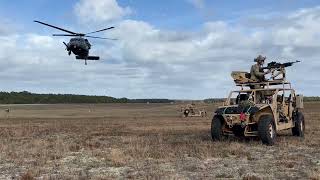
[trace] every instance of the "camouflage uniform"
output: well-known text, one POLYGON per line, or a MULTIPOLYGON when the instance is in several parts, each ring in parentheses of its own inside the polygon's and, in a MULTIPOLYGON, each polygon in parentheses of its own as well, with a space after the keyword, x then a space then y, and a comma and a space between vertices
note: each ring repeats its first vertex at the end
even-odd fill
POLYGON ((264 77, 265 73, 263 71, 261 66, 257 64, 253 65, 252 66, 250 72, 251 78, 249 79, 256 81, 256 82, 260 82, 265 80, 265 75, 264 77))
POLYGON ((263 75, 268 74, 263 71, 262 66, 263 63, 260 63, 265 61, 266 57, 264 57, 260 55, 258 57, 254 59, 254 62, 257 62, 257 64, 252 65, 250 72, 251 78, 249 79, 256 81, 256 82, 260 82, 265 81, 265 76, 263 75))
MULTIPOLYGON (((266 74, 269 72, 265 73, 262 68, 262 64, 261 63, 257 63, 257 64, 252 65, 250 72, 251 77, 249 78, 252 80, 256 82, 261 82, 265 81, 265 74, 266 74)), ((263 93, 260 91, 261 92, 256 92, 256 94, 257 102, 261 102, 261 101, 263 97, 263 93)), ((260 55, 258 57, 254 59, 254 62, 260 62, 265 60, 267 58, 260 55)), ((260 85, 254 85, 250 87, 253 89, 257 89, 264 88, 260 85)))

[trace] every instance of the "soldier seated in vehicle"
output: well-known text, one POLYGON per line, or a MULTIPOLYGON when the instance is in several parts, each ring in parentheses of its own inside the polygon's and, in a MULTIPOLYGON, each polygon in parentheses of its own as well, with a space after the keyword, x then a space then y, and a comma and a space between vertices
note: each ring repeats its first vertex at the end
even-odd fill
POLYGON ((262 96, 263 94, 262 99, 263 99, 262 102, 267 104, 271 104, 272 102, 273 97, 272 99, 274 92, 274 90, 265 90, 264 92, 263 90, 262 96))

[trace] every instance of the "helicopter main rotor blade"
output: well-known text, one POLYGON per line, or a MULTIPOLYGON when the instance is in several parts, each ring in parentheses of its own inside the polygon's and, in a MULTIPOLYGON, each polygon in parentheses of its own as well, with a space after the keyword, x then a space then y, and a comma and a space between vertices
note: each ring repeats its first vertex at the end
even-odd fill
POLYGON ((48 24, 40 21, 35 21, 33 22, 39 23, 43 25, 44 25, 57 29, 68 33, 72 34, 76 35, 74 34, 79 34, 74 32, 73 32, 59 27, 48 24))
POLYGON ((76 34, 53 34, 53 36, 70 36, 74 37, 75 36, 80 36, 76 34))
POLYGON ((94 38, 99 39, 113 40, 117 40, 119 39, 107 38, 103 37, 89 36, 85 35, 84 37, 94 38))
POLYGON ((110 27, 108 28, 107 28, 99 30, 93 32, 85 33, 87 34, 91 34, 103 31, 109 30, 114 28, 115 27, 110 27))

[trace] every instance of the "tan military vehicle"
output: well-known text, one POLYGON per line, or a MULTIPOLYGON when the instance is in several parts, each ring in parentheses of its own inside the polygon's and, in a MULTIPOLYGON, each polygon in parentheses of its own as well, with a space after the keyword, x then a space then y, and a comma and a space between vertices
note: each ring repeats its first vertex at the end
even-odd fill
POLYGON ((232 91, 222 106, 217 109, 212 120, 211 129, 212 140, 222 140, 224 136, 232 135, 246 137, 259 137, 264 144, 271 145, 275 143, 276 136, 279 131, 291 129, 294 136, 304 137, 305 123, 304 116, 301 110, 303 109, 303 96, 296 94, 294 89, 291 88, 291 83, 286 81, 285 79, 268 81, 260 83, 246 81, 247 78, 243 72, 238 72, 241 74, 234 74, 234 71, 232 75, 237 86, 240 87, 239 90, 232 91), (253 87, 259 86, 262 88, 254 89, 253 87))
POLYGON ((205 117, 207 116, 207 112, 203 109, 199 110, 201 109, 196 108, 196 105, 192 103, 193 104, 189 104, 186 106, 181 108, 182 116, 185 117, 205 117))

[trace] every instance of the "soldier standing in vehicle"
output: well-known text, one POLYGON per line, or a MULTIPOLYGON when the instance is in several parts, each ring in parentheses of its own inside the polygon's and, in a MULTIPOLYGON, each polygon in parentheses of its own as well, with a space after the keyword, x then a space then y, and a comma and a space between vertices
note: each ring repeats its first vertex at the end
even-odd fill
MULTIPOLYGON (((251 77, 249 78, 257 83, 266 81, 265 76, 266 74, 270 73, 270 70, 269 70, 265 72, 263 71, 262 67, 266 58, 261 55, 260 55, 254 59, 254 62, 256 62, 256 64, 252 65, 250 72, 251 77)), ((257 102, 261 102, 263 98, 263 93, 261 91, 257 91, 256 94, 257 102)), ((260 85, 261 84, 251 85, 251 89, 260 89, 264 87, 260 85)))
POLYGON ((256 62, 256 64, 252 65, 250 72, 251 77, 250 79, 257 82, 261 82, 266 81, 265 79, 265 75, 271 72, 270 71, 269 69, 267 72, 265 72, 263 71, 262 67, 266 58, 261 55, 260 55, 254 59, 254 62, 256 62))

